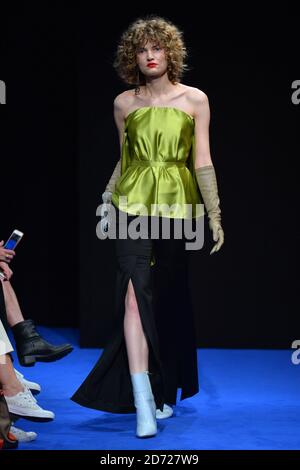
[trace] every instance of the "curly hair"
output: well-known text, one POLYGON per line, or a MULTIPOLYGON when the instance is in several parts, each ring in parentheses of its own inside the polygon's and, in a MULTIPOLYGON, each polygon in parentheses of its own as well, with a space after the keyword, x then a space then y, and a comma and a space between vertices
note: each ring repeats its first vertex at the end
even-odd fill
POLYGON ((120 77, 129 85, 135 85, 136 91, 139 90, 139 86, 145 84, 145 77, 139 70, 136 59, 136 56, 138 48, 144 46, 147 41, 154 42, 165 50, 168 65, 167 72, 169 80, 174 84, 179 81, 184 71, 187 70, 187 65, 184 63, 187 56, 187 51, 182 37, 183 35, 182 31, 167 19, 157 16, 151 15, 144 18, 139 18, 132 23, 122 35, 117 49, 116 56, 113 65, 120 77))

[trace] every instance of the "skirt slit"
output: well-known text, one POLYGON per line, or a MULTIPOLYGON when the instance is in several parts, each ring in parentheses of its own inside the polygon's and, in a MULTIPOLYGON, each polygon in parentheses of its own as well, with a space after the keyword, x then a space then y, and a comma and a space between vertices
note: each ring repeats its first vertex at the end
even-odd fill
POLYGON ((157 408, 163 410, 164 396, 164 389, 162 367, 160 359, 158 336, 156 329, 153 307, 152 282, 150 262, 152 247, 151 239, 141 240, 117 240, 117 260, 118 264, 115 293, 115 319, 114 332, 108 341, 99 359, 90 373, 71 399, 82 406, 115 413, 134 413, 135 410, 124 331, 125 299, 130 278, 132 280, 142 325, 149 349, 149 377, 157 408))

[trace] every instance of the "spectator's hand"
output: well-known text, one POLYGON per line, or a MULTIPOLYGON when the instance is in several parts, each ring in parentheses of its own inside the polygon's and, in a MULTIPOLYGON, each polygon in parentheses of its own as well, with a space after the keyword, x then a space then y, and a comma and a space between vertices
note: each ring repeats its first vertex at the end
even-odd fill
POLYGON ((6 280, 10 280, 11 276, 13 275, 13 271, 10 268, 6 262, 0 262, 0 270, 2 271, 5 276, 6 280))
POLYGON ((15 255, 15 253, 14 251, 9 249, 3 248, 4 243, 3 239, 0 243, 0 261, 4 261, 4 262, 8 263, 12 260, 15 255))

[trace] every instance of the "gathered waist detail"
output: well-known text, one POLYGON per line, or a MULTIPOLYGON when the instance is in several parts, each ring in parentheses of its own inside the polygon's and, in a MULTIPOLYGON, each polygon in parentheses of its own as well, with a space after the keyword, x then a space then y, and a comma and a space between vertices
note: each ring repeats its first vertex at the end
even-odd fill
POLYGON ((186 166, 186 162, 180 161, 160 161, 140 160, 132 160, 129 165, 130 166, 151 166, 166 167, 173 166, 184 167, 186 166))

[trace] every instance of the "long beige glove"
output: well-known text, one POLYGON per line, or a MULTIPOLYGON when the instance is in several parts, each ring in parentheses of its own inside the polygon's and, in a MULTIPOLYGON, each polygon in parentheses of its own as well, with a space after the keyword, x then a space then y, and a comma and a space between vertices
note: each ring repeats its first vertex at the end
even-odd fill
POLYGON ((213 233, 213 239, 216 243, 212 249, 210 253, 211 254, 218 251, 224 243, 224 233, 221 224, 221 211, 219 206, 220 202, 218 194, 218 190, 216 177, 215 170, 213 165, 209 165, 195 169, 196 176, 199 188, 202 196, 209 220, 209 225, 210 229, 213 233))
POLYGON ((116 165, 112 175, 106 187, 105 192, 114 192, 115 188, 116 181, 118 180, 121 175, 121 160, 120 158, 116 165))
POLYGON ((101 212, 102 219, 101 220, 100 227, 103 234, 105 234, 108 232, 111 222, 110 211, 112 198, 112 194, 115 189, 116 182, 121 175, 121 158, 117 163, 114 170, 112 175, 105 189, 105 191, 102 195, 102 200, 103 202, 101 212))

